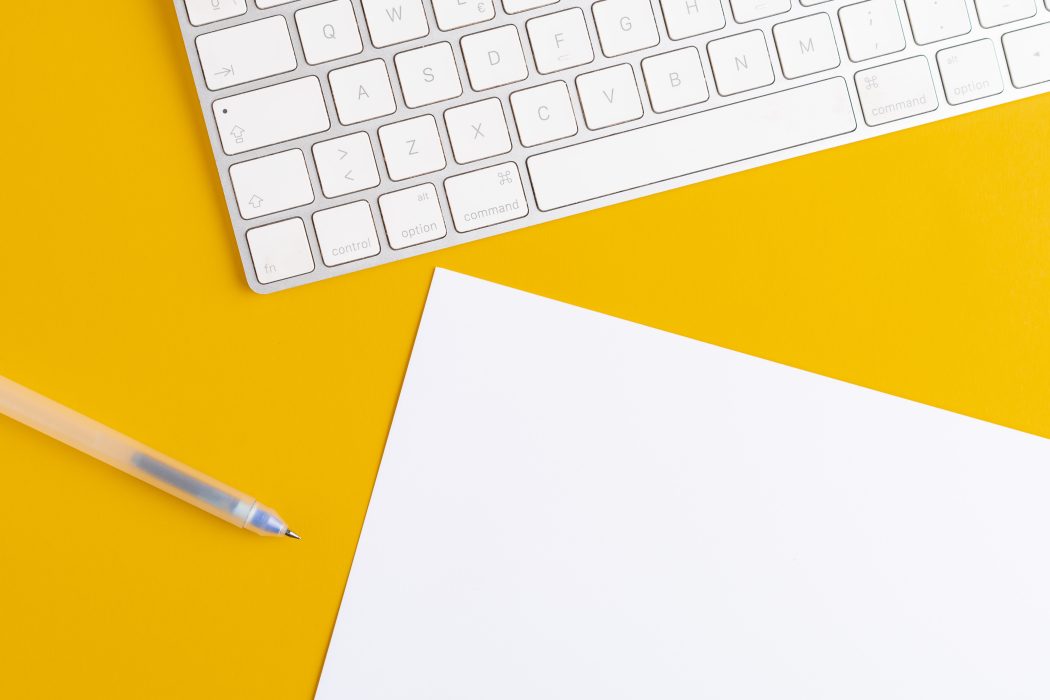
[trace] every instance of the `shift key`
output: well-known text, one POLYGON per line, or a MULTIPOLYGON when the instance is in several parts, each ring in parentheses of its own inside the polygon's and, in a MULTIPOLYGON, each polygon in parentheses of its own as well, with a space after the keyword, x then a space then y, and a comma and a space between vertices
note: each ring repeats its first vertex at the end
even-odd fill
POLYGON ((865 122, 871 127, 933 111, 938 108, 938 101, 928 62, 924 55, 861 71, 856 74, 856 82, 865 122))
POLYGON ((445 186, 454 226, 458 232, 463 233, 525 217, 529 213, 517 165, 510 162, 446 179, 445 186))

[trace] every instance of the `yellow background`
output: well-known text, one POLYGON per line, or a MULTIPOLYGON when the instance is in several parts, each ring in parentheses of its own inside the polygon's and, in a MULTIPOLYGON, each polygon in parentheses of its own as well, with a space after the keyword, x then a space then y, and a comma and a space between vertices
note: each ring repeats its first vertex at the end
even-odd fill
POLYGON ((0 372, 252 493, 280 510, 306 538, 299 543, 248 535, 7 420, 0 420, 3 525, 0 590, 0 697, 210 698, 235 697, 311 698, 432 271, 438 265, 1050 437, 1050 96, 1038 97, 267 297, 250 293, 241 271, 170 0, 113 3, 8 3, 1 37, 7 69, 2 117, 3 245, 0 251, 0 372))

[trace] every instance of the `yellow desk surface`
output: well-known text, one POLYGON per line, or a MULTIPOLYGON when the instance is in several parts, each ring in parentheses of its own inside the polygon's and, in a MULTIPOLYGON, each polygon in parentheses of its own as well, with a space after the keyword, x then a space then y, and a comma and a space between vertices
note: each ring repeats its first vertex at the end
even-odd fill
POLYGON ((12 3, 0 33, 8 60, 2 121, 3 243, 0 259, 0 372, 258 496, 276 507, 305 535, 303 542, 258 539, 5 419, 0 419, 2 546, 0 589, 0 698, 312 698, 432 271, 441 266, 1050 437, 1050 94, 267 297, 251 294, 243 279, 170 0, 111 3, 12 3))

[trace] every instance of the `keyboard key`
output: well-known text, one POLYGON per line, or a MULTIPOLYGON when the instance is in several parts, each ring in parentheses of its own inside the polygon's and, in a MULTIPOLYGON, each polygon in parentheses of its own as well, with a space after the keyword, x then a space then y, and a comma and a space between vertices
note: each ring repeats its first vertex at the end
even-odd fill
POLYGON ((327 266, 331 267, 368 258, 379 254, 380 246, 376 229, 369 204, 361 201, 313 213, 313 222, 323 262, 327 266))
POLYGON ((720 94, 726 96, 769 85, 774 82, 774 76, 765 39, 760 29, 715 40, 708 44, 708 51, 714 74, 717 89, 720 94))
POLYGON ((285 19, 281 16, 248 23, 197 37, 196 44, 205 81, 210 90, 217 90, 294 70, 297 64, 285 19))
POLYGON ((266 9, 277 6, 289 4, 298 0, 256 0, 257 6, 261 9, 266 9))
POLYGON ((578 131, 578 126, 575 118, 567 85, 562 80, 511 93, 510 100, 521 144, 528 147, 550 142, 575 135, 578 131))
POLYGON ((331 126, 318 78, 310 76, 304 78, 217 100, 212 106, 224 152, 233 155, 317 133, 327 131, 331 126))
POLYGON ((668 34, 671 39, 682 39, 721 29, 726 25, 724 14, 719 0, 661 0, 661 5, 668 34))
POLYGON ((443 169, 446 165, 435 118, 429 114, 380 127, 378 133, 389 175, 392 180, 401 180, 443 169))
POLYGON ((527 164, 539 210, 547 211, 640 187, 851 132, 856 128, 848 90, 842 77, 827 80, 666 121, 530 157, 527 164))
POLYGON ((437 24, 442 31, 447 31, 483 22, 494 18, 495 12, 493 0, 432 0, 437 24))
POLYGON ((699 53, 696 47, 688 46, 684 48, 644 59, 641 64, 644 77, 654 112, 660 113, 704 102, 709 98, 709 94, 699 53))
POLYGON ((542 75, 593 62, 594 56, 583 12, 579 7, 528 20, 526 26, 538 70, 542 75))
POLYGON ((603 54, 608 57, 614 57, 657 45, 660 41, 655 19, 649 0, 600 0, 591 6, 603 54))
POLYGON ((525 217, 528 213, 528 206, 523 190, 517 165, 510 162, 446 179, 445 187, 454 226, 459 233, 467 232, 525 217))
POLYGON ((844 7, 838 11, 849 56, 852 61, 857 62, 903 50, 906 44, 895 0, 869 0, 844 7))
POLYGON ((1013 86, 1020 88, 1050 81, 1050 22, 1008 33, 1003 36, 1003 44, 1013 86))
POLYGON ((791 6, 790 0, 730 0, 733 15, 737 22, 742 23, 765 18, 789 11, 791 6))
POLYGON ((326 197, 332 198, 375 187, 381 182, 375 158, 368 135, 364 133, 356 133, 315 144, 312 150, 323 192, 326 197))
POLYGON ((627 63, 616 66, 580 75, 575 79, 586 124, 593 130, 642 118, 643 111, 633 70, 627 63))
POLYGON ((524 80, 529 75, 517 28, 513 26, 505 26, 483 32, 466 36, 461 39, 461 47, 469 79, 473 90, 479 91, 524 80))
POLYGON ((514 14, 557 3, 559 0, 503 0, 502 4, 507 14, 514 14))
POLYGON ((362 5, 371 40, 377 49, 425 36, 430 32, 422 0, 362 0, 362 5))
POLYGON ((386 65, 381 58, 335 70, 328 75, 338 116, 341 123, 345 125, 354 124, 395 113, 396 106, 386 65))
POLYGON ((321 4, 298 10, 295 15, 297 25, 307 63, 313 65, 354 55, 362 52, 363 46, 354 8, 350 0, 336 0, 338 1, 321 4))
POLYGON ((436 188, 433 184, 427 183, 418 186, 380 196, 378 201, 389 243, 392 248, 397 250, 443 238, 447 232, 440 205, 436 188))
POLYGON ((400 53, 395 56, 394 60, 406 105, 411 108, 418 107, 456 97, 462 94, 462 86, 450 43, 442 42, 436 44, 400 53))
POLYGON ((258 281, 263 285, 312 272, 315 266, 303 220, 296 218, 248 230, 246 236, 251 257, 258 281))
POLYGON ((911 58, 858 72, 855 78, 865 122, 871 127, 933 111, 939 106, 928 62, 924 55, 911 58))
POLYGON ((189 20, 192 25, 199 26, 245 14, 247 10, 246 0, 185 0, 189 20))
POLYGON ((785 77, 792 79, 837 67, 841 63, 830 18, 827 14, 822 13, 775 25, 773 32, 782 67, 785 77))
POLYGON ((977 12, 980 23, 983 27, 989 28, 1032 17, 1036 14, 1037 9, 1035 0, 975 0, 977 12))
POLYGON ((507 153, 511 150, 511 143, 506 120, 500 100, 496 97, 446 110, 444 117, 454 157, 458 163, 469 163, 496 155, 507 153))
POLYGON ((947 100, 950 104, 955 105, 998 94, 1003 91, 1003 83, 994 45, 988 38, 974 42, 942 50, 937 53, 937 61, 939 66, 947 100))
POLYGON ((829 2, 831 0, 799 0, 801 5, 807 7, 829 2))
POLYGON ((965 0, 906 0, 906 6, 912 30, 916 43, 922 45, 966 34, 972 30, 965 0))
POLYGON ((303 152, 296 149, 232 165, 230 169, 231 180, 242 218, 249 220, 314 202, 314 196, 303 152))

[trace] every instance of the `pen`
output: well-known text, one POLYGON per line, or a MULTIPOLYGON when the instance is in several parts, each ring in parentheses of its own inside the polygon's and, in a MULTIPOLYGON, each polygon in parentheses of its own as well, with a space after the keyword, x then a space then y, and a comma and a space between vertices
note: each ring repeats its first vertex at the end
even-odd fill
POLYGON ((175 496, 235 525, 265 536, 284 536, 300 539, 274 511, 254 499, 70 409, 5 378, 0 375, 0 413, 5 415, 175 496))

